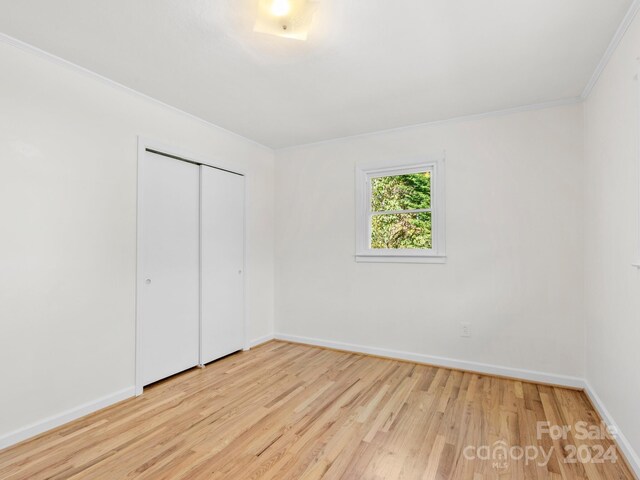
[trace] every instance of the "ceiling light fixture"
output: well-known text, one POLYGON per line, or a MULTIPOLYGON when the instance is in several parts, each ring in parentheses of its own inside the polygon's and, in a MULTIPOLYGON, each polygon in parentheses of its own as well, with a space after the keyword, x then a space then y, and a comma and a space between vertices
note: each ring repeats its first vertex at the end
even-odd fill
POLYGON ((281 17, 285 16, 289 14, 291 10, 291 6, 289 0, 273 0, 271 7, 271 13, 277 17, 281 17))
POLYGON ((307 40, 308 34, 312 24, 317 4, 319 0, 260 0, 258 17, 254 26, 254 32, 269 34, 292 39, 301 40, 307 40))

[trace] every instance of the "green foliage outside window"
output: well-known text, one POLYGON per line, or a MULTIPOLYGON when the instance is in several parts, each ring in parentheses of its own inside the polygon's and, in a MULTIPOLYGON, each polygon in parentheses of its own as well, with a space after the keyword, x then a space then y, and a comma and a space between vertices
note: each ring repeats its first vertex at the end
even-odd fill
POLYGON ((371 209, 374 213, 372 217, 371 249, 432 249, 432 217, 431 212, 384 213, 382 212, 431 209, 431 176, 429 171, 421 173, 373 178, 371 182, 372 194, 371 209))

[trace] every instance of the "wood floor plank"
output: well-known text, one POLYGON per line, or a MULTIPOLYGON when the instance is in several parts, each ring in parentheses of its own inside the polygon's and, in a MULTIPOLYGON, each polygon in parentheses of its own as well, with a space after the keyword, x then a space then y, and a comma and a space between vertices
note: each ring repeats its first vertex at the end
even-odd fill
POLYGON ((618 451, 612 438, 582 438, 575 429, 576 424, 599 425, 600 419, 582 392, 514 380, 274 341, 213 363, 202 369, 191 370, 149 387, 141 397, 125 401, 0 452, 0 477, 4 480, 123 480, 234 480, 443 479, 480 480, 505 479, 634 479, 618 452, 617 461, 574 461, 570 448, 581 449, 583 455, 597 455, 600 449, 618 451), (539 423, 572 427, 563 439, 539 432, 539 423), (536 459, 525 458, 524 451, 536 451, 536 459))

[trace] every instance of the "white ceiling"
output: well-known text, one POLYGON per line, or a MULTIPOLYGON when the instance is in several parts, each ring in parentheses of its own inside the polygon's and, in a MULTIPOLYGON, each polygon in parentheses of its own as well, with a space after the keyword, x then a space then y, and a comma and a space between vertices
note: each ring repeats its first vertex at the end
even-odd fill
POLYGON ((633 0, 322 0, 308 42, 280 38, 252 32, 257 0, 0 0, 0 31, 267 146, 278 148, 478 113, 580 96, 633 0))

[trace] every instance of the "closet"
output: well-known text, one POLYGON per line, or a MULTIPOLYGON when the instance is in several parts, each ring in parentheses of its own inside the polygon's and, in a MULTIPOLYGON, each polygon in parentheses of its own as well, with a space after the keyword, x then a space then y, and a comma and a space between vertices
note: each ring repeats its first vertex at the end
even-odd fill
POLYGON ((200 364, 205 364, 244 348, 244 175, 187 161, 171 155, 146 150, 139 163, 139 224, 138 336, 138 384, 147 385, 200 364))
POLYGON ((244 250, 244 176, 205 166, 200 166, 201 224, 201 363, 205 364, 243 348, 244 344, 243 276, 244 250))

